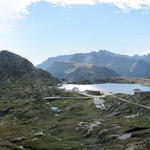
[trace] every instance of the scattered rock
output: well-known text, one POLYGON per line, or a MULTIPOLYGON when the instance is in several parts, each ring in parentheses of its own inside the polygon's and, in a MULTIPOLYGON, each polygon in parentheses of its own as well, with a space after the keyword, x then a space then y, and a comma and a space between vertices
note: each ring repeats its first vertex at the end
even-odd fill
POLYGON ((136 150, 137 148, 137 146, 133 144, 126 149, 127 150, 136 150))
POLYGON ((126 116, 123 118, 129 119, 130 118, 134 118, 139 116, 139 114, 131 114, 133 115, 126 116))
POLYGON ((127 149, 124 150, 136 150, 140 147, 144 148, 142 147, 144 147, 144 142, 143 141, 133 144, 129 145, 127 149))
POLYGON ((106 111, 110 111, 112 107, 112 106, 108 104, 105 108, 106 111))
POLYGON ((56 126, 58 125, 54 124, 50 127, 51 131, 52 129, 56 129, 58 127, 56 126))
POLYGON ((119 135, 110 135, 110 136, 106 138, 105 142, 107 142, 117 139, 119 135))
POLYGON ((125 103, 119 106, 119 110, 124 110, 129 107, 129 104, 125 103))
POLYGON ((127 133, 129 134, 125 134, 123 135, 118 137, 118 139, 122 140, 126 140, 130 138, 132 135, 132 133, 127 133))
POLYGON ((36 132, 38 133, 34 133, 33 136, 38 136, 36 137, 44 136, 44 133, 42 132, 36 132))
POLYGON ((0 123, 0 126, 4 126, 5 124, 5 122, 1 122, 3 123, 0 123))
POLYGON ((18 146, 20 150, 21 149, 24 150, 24 147, 22 146, 18 146))
POLYGON ((25 137, 16 137, 18 138, 14 138, 10 139, 10 142, 15 143, 21 142, 22 141, 26 139, 25 137))
POLYGON ((108 129, 104 129, 100 131, 98 135, 98 138, 102 138, 108 133, 108 129))
POLYGON ((107 137, 107 134, 111 131, 108 129, 104 129, 100 131, 97 139, 98 139, 97 143, 103 143, 101 144, 109 142, 118 138, 120 136, 118 135, 111 135, 107 137))
POLYGON ((145 143, 146 148, 149 148, 150 150, 150 138, 146 140, 145 143))
POLYGON ((58 114, 54 114, 55 117, 58 117, 60 115, 58 114))
POLYGON ((76 129, 77 131, 81 132, 84 136, 85 137, 89 137, 94 129, 94 127, 95 127, 101 124, 101 122, 96 120, 96 121, 91 122, 93 123, 84 122, 80 122, 76 129))
POLYGON ((114 112, 112 113, 105 118, 110 119, 116 116, 119 116, 120 114, 120 112, 114 112))
POLYGON ((9 109, 1 111, 0 112, 0 118, 1 118, 8 114, 10 111, 9 109))
POLYGON ((71 106, 67 108, 67 110, 72 111, 76 110, 75 109, 75 107, 73 106, 71 106))
POLYGON ((81 111, 83 109, 83 105, 79 104, 77 105, 68 107, 67 110, 70 111, 81 111))
POLYGON ((97 138, 97 143, 105 143, 106 139, 106 135, 108 134, 108 129, 104 129, 100 131, 97 138))
POLYGON ((15 150, 19 150, 19 148, 15 145, 14 144, 7 141, 0 141, 0 147, 4 147, 4 149, 7 148, 8 149, 15 150))

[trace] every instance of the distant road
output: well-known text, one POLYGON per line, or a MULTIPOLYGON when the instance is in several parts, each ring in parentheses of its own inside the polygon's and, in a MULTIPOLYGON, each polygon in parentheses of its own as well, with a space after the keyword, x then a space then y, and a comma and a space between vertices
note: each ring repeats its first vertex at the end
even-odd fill
MULTIPOLYGON (((114 95, 112 96, 120 100, 121 101, 131 104, 144 108, 150 110, 150 106, 143 105, 138 103, 132 102, 122 98, 117 97, 114 95)), ((105 94, 101 96, 99 96, 89 95, 84 92, 78 92, 81 94, 92 98, 96 99, 97 97, 102 98, 106 96, 105 94)), ((109 93, 108 95, 110 95, 109 93)))
POLYGON ((56 96, 58 97, 46 97, 42 99, 45 100, 49 100, 62 99, 88 99, 92 97, 62 97, 56 96))
MULTIPOLYGON (((60 96, 54 97, 46 97, 42 99, 45 100, 49 100, 64 99, 86 99, 93 98, 94 100, 98 98, 104 98, 106 95, 105 94, 100 96, 90 95, 84 92, 77 92, 80 94, 86 96, 84 97, 58 97, 60 96)), ((121 101, 126 102, 126 103, 135 105, 146 109, 150 110, 150 106, 143 105, 138 103, 132 102, 122 98, 118 97, 117 98, 114 94, 113 97, 116 98, 121 101)))
POLYGON ((124 102, 135 105, 140 107, 145 108, 149 110, 150 110, 150 106, 143 105, 138 103, 132 102, 122 98, 116 97, 114 94, 114 98, 116 98, 124 102))

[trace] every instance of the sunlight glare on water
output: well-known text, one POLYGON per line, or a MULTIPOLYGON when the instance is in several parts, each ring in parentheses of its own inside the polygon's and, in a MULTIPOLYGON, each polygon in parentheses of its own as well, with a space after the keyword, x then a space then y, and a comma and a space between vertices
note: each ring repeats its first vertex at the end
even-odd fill
POLYGON ((111 83, 107 83, 103 84, 97 84, 85 85, 69 84, 64 84, 59 88, 67 90, 71 90, 75 87, 77 87, 80 91, 91 90, 97 90, 109 92, 115 93, 119 93, 132 94, 134 93, 134 89, 140 89, 142 91, 150 91, 150 87, 146 86, 143 86, 139 84, 127 84, 111 83))

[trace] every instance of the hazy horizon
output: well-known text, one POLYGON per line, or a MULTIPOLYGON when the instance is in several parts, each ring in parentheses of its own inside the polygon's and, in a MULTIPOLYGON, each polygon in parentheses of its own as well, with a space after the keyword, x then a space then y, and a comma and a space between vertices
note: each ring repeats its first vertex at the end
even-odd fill
POLYGON ((12 6, 9 0, 0 1, 0 50, 6 49, 10 51, 18 54, 28 59, 36 65, 50 57, 54 57, 60 55, 79 53, 84 53, 94 51, 98 51, 102 48, 115 53, 130 55, 131 56, 137 54, 143 55, 144 54, 150 53, 150 49, 149 45, 150 41, 150 28, 149 30, 150 22, 150 0, 143 0, 139 1, 135 0, 130 1, 128 0, 61 0, 20 0, 13 0, 12 6))

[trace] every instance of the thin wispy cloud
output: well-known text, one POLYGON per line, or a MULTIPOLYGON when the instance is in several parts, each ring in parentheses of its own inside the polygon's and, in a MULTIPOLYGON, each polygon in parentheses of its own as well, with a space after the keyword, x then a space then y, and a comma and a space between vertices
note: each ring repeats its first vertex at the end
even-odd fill
POLYGON ((112 4, 118 7, 119 8, 124 10, 124 11, 132 9, 149 9, 150 7, 150 0, 10 0, 1 0, 0 3, 0 19, 5 19, 16 18, 20 17, 29 13, 27 9, 27 7, 31 5, 33 3, 39 2, 43 1, 51 3, 51 4, 64 6, 71 5, 81 4, 90 5, 94 5, 98 3, 103 3, 112 4))

